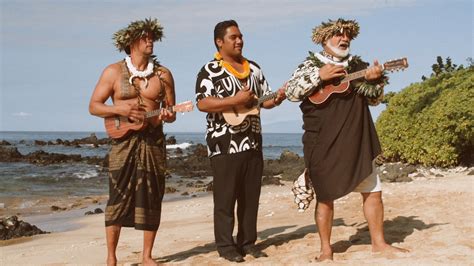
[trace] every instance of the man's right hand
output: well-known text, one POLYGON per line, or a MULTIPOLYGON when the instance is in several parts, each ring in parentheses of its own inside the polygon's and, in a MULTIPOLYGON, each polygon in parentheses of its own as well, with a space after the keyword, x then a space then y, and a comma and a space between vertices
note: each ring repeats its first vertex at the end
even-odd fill
POLYGON ((255 100, 255 94, 247 87, 249 86, 246 86, 239 91, 238 91, 234 97, 234 101, 236 105, 248 105, 252 104, 255 100))
POLYGON ((344 76, 346 74, 343 66, 339 66, 331 64, 327 64, 325 65, 319 69, 319 76, 322 82, 323 81, 327 81, 336 78, 344 76))
POLYGON ((121 104, 123 105, 118 105, 117 108, 118 113, 122 116, 128 117, 131 121, 135 122, 139 122, 144 121, 145 117, 145 111, 140 105, 136 104, 121 104))

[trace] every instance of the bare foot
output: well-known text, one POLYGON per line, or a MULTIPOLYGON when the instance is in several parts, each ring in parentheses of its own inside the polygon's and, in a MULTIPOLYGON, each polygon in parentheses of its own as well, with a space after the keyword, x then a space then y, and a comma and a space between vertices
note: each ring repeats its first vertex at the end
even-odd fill
POLYGON ((158 263, 151 258, 143 258, 142 263, 142 265, 149 266, 155 266, 159 265, 158 263))
POLYGON ((315 258, 317 262, 321 262, 325 261, 330 260, 332 261, 333 259, 333 255, 332 251, 330 252, 321 252, 319 256, 315 258))
POLYGON ((411 252, 407 249, 401 248, 389 245, 390 244, 386 244, 382 246, 372 246, 372 252, 377 253, 381 252, 386 253, 384 252, 393 253, 404 253, 411 252))

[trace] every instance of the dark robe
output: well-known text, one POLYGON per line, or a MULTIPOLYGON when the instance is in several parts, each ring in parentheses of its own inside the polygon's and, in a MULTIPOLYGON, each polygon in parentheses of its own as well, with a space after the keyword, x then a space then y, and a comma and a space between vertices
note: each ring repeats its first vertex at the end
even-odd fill
POLYGON ((368 106, 367 99, 350 89, 350 93, 343 95, 333 95, 322 105, 315 105, 306 98, 300 105, 303 114, 304 128, 305 132, 303 136, 305 165, 309 170, 310 177, 315 190, 318 201, 328 201, 337 199, 351 192, 367 177, 372 173, 372 161, 381 152, 381 148, 368 106))

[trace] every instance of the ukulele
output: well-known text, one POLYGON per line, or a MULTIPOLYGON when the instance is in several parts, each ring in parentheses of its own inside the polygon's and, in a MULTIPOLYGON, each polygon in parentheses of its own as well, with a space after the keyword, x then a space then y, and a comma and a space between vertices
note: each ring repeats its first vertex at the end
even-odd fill
POLYGON ((162 109, 166 109, 172 112, 189 112, 193 110, 193 105, 191 101, 187 101, 173 106, 158 109, 146 112, 144 121, 138 121, 132 122, 128 117, 120 116, 113 116, 104 118, 104 122, 106 131, 108 135, 112 138, 116 139, 124 137, 132 131, 137 131, 141 130, 146 127, 147 123, 147 118, 153 117, 159 115, 162 109))
MULTIPOLYGON (((311 102, 317 105, 322 104, 333 94, 340 94, 344 93, 349 89, 350 85, 350 81, 364 77, 367 70, 368 69, 364 69, 350 74, 346 74, 343 78, 337 78, 323 83, 322 88, 316 91, 308 97, 311 102)), ((407 58, 400 58, 402 59, 391 60, 381 65, 382 71, 386 70, 391 72, 395 71, 402 70, 408 67, 407 58)))
POLYGON ((248 115, 259 115, 260 111, 260 107, 262 103, 268 100, 272 99, 276 97, 279 91, 277 91, 255 99, 257 99, 253 105, 249 107, 250 106, 241 105, 235 106, 227 110, 222 112, 224 118, 227 123, 233 126, 237 126, 237 125, 241 124, 248 115))

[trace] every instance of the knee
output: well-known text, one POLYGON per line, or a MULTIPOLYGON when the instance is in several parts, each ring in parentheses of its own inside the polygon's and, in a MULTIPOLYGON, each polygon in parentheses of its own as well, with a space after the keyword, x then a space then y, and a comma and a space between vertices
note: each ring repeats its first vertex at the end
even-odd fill
POLYGON ((381 197, 381 192, 373 192, 369 193, 362 193, 364 203, 367 202, 369 202, 373 204, 383 204, 382 195, 381 197))
POLYGON ((316 205, 317 212, 318 211, 329 212, 334 210, 334 202, 332 201, 318 201, 316 205))

